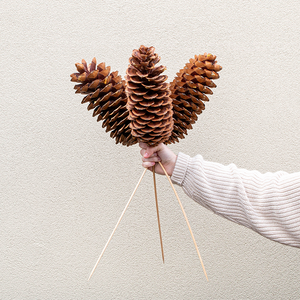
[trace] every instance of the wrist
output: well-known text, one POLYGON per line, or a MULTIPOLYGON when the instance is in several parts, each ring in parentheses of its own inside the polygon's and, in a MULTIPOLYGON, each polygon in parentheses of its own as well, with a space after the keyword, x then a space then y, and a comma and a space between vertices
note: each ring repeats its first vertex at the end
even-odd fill
POLYGON ((174 155, 170 161, 168 165, 168 172, 167 172, 170 177, 171 177, 175 168, 176 163, 177 159, 177 155, 174 154, 174 155))

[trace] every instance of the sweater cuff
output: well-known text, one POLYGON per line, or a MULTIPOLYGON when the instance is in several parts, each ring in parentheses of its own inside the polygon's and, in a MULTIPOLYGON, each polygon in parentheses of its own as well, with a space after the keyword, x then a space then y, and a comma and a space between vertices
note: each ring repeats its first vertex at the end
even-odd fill
POLYGON ((189 165, 190 158, 191 157, 183 153, 179 152, 176 162, 175 167, 172 174, 171 178, 172 182, 180 186, 182 186, 186 173, 188 165, 189 165))

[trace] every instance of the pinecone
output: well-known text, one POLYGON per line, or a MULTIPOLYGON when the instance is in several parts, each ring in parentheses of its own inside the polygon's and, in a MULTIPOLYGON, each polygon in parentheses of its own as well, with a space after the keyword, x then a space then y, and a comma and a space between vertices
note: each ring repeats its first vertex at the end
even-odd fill
POLYGON ((106 126, 106 132, 111 131, 110 136, 115 139, 117 144, 120 143, 127 146, 137 143, 137 139, 131 135, 131 130, 129 126, 130 122, 128 118, 129 113, 126 107, 127 99, 125 91, 125 82, 118 73, 117 71, 110 73, 110 67, 105 67, 105 63, 99 63, 96 69, 96 59, 94 58, 88 67, 85 60, 82 60, 82 63, 76 63, 75 65, 79 73, 75 73, 71 74, 71 81, 81 83, 74 86, 76 93, 86 94, 88 95, 83 98, 82 103, 90 102, 87 108, 89 110, 94 109, 93 116, 98 116, 97 121, 103 121, 102 126, 104 129, 106 126))
POLYGON ((210 79, 215 79, 219 78, 219 74, 217 72, 223 68, 217 64, 216 57, 215 55, 205 53, 204 55, 195 55, 195 59, 190 59, 189 63, 175 75, 177 75, 170 85, 171 97, 173 99, 174 127, 172 135, 166 144, 174 143, 179 141, 178 138, 184 138, 188 129, 192 129, 192 125, 197 121, 199 115, 205 108, 204 102, 209 100, 206 94, 213 94, 211 89, 216 87, 215 83, 210 79))
POLYGON ((154 146, 169 139, 173 129, 173 121, 172 100, 170 96, 169 84, 165 82, 168 76, 160 74, 166 69, 163 65, 156 67, 154 66, 161 60, 155 52, 155 47, 148 47, 142 46, 137 50, 133 50, 132 56, 129 60, 130 64, 126 72, 126 92, 128 96, 127 107, 129 113, 130 127, 132 131, 132 135, 142 142, 146 143, 150 146, 154 146))

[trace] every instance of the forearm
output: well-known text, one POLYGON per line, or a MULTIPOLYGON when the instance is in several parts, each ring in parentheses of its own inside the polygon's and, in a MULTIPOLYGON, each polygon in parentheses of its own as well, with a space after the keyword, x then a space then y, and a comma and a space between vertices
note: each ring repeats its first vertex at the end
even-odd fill
POLYGON ((200 155, 193 158, 181 153, 178 156, 172 178, 173 182, 181 186, 187 195, 203 206, 228 219, 251 229, 270 239, 296 247, 300 247, 300 173, 288 174, 284 172, 270 173, 262 174, 256 171, 248 171, 243 169, 239 169, 233 164, 226 166, 216 163, 204 161, 200 155))

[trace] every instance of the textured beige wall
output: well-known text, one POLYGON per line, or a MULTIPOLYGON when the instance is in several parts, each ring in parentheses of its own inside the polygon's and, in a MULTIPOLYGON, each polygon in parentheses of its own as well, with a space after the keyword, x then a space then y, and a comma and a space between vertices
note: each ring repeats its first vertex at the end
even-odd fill
POLYGON ((210 279, 207 283, 183 217, 169 184, 163 176, 158 179, 160 209, 165 250, 165 265, 161 261, 151 173, 147 174, 92 279, 88 283, 87 278, 142 173, 138 145, 128 148, 116 145, 81 103, 82 96, 73 94, 73 85, 69 80, 69 74, 75 71, 74 63, 84 58, 89 61, 95 56, 99 62, 104 61, 124 76, 131 51, 142 44, 155 47, 171 81, 178 70, 195 54, 210 52, 217 55, 219 63, 223 66, 214 94, 195 127, 183 141, 170 147, 176 152, 180 151, 193 155, 200 153, 207 159, 227 164, 233 162, 244 168, 266 171, 299 171, 300 51, 300 4, 298 0, 280 1, 204 1, 196 0, 174 1, 139 0, 129 1, 112 0, 108 1, 20 1, 2 0, 0 4, 1 69, 0 136, 0 299, 295 299, 299 299, 300 263, 299 250, 269 241, 247 229, 214 215, 192 201, 177 187, 178 191, 195 234, 210 279))

